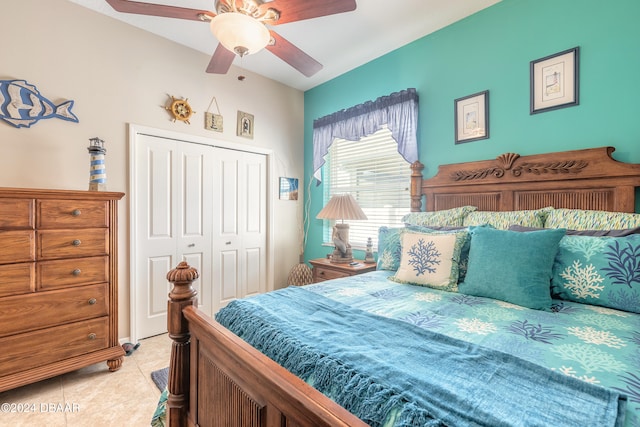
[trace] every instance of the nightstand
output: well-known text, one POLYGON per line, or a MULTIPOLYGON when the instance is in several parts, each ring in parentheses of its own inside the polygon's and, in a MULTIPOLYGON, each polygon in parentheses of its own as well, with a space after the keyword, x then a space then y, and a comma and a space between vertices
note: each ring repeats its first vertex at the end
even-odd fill
POLYGON ((325 258, 319 258, 308 261, 313 267, 313 282, 315 283, 331 279, 352 276, 377 270, 376 269, 376 263, 365 264, 363 260, 354 260, 354 262, 358 262, 358 264, 354 266, 348 264, 336 263, 331 263, 329 259, 325 258))

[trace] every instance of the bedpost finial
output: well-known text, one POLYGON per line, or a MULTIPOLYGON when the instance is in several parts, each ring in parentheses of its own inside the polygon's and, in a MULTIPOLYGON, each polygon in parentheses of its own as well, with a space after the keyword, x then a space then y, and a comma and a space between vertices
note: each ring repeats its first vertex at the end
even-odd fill
POLYGON ((418 160, 417 160, 411 164, 410 167, 412 171, 412 174, 422 176, 422 170, 424 169, 424 165, 418 160))
POLYGON ((169 294, 169 298, 174 301, 180 301, 194 299, 197 294, 196 290, 193 288, 192 284, 199 276, 198 270, 190 266, 189 266, 187 262, 183 261, 178 264, 177 267, 169 271, 166 276, 167 280, 173 284, 172 289, 169 294))
POLYGON ((181 261, 176 267, 168 272, 166 277, 168 281, 173 283, 180 282, 192 282, 196 280, 199 276, 198 270, 192 267, 185 261, 181 261))

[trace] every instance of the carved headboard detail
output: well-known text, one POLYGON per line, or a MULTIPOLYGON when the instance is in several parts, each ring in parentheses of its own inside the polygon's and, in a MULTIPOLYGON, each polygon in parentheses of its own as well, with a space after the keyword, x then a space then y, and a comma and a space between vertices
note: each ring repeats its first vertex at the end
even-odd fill
POLYGON ((492 160, 478 161, 440 166, 436 175, 429 179, 422 179, 423 164, 416 162, 412 165, 412 182, 411 187, 412 211, 421 211, 424 199, 424 210, 431 211, 467 205, 477 206, 480 210, 503 211, 507 210, 536 209, 548 206, 559 208, 569 208, 635 212, 635 187, 640 186, 640 164, 627 164, 615 160, 610 156, 616 149, 610 146, 598 148, 524 156, 514 153, 505 153, 492 160))
POLYGON ((452 173, 451 177, 454 181, 482 179, 490 175, 500 178, 508 171, 515 176, 519 176, 524 173, 531 173, 537 175, 548 173, 559 174, 574 173, 578 173, 584 168, 588 166, 588 162, 583 160, 564 160, 548 162, 521 162, 514 168, 514 163, 521 155, 514 153, 506 153, 497 157, 496 162, 499 165, 479 170, 459 170, 452 173))

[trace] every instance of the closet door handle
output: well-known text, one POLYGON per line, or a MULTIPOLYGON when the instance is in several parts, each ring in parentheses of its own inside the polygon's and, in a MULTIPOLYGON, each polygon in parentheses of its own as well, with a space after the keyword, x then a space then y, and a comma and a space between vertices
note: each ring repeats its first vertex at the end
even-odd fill
POLYGON ((192 243, 187 246, 189 247, 195 247, 195 245, 196 244, 192 243))
POLYGON ((224 244, 228 245, 231 245, 231 241, 228 241, 224 244))

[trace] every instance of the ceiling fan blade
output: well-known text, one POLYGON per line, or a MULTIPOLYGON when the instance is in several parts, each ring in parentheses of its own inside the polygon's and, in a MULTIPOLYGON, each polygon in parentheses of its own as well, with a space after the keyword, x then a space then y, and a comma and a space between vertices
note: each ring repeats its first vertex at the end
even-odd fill
POLYGON ((105 0, 116 11, 124 13, 130 13, 154 16, 203 21, 200 17, 202 15, 206 15, 212 18, 217 15, 210 11, 177 7, 150 3, 139 2, 127 0, 105 0))
POLYGON ((305 76, 310 77, 323 68, 322 64, 321 64, 307 54, 274 31, 270 31, 274 43, 266 46, 266 49, 299 71, 305 76))
POLYGON ((280 17, 276 22, 268 24, 276 25, 319 17, 347 12, 355 10, 357 6, 355 0, 318 0, 311 2, 308 0, 275 0, 265 3, 259 7, 262 9, 271 8, 280 11, 280 17))
POLYGON ((219 43, 210 61, 206 70, 207 73, 220 74, 226 74, 228 71, 235 57, 235 53, 227 49, 220 43, 219 43))

